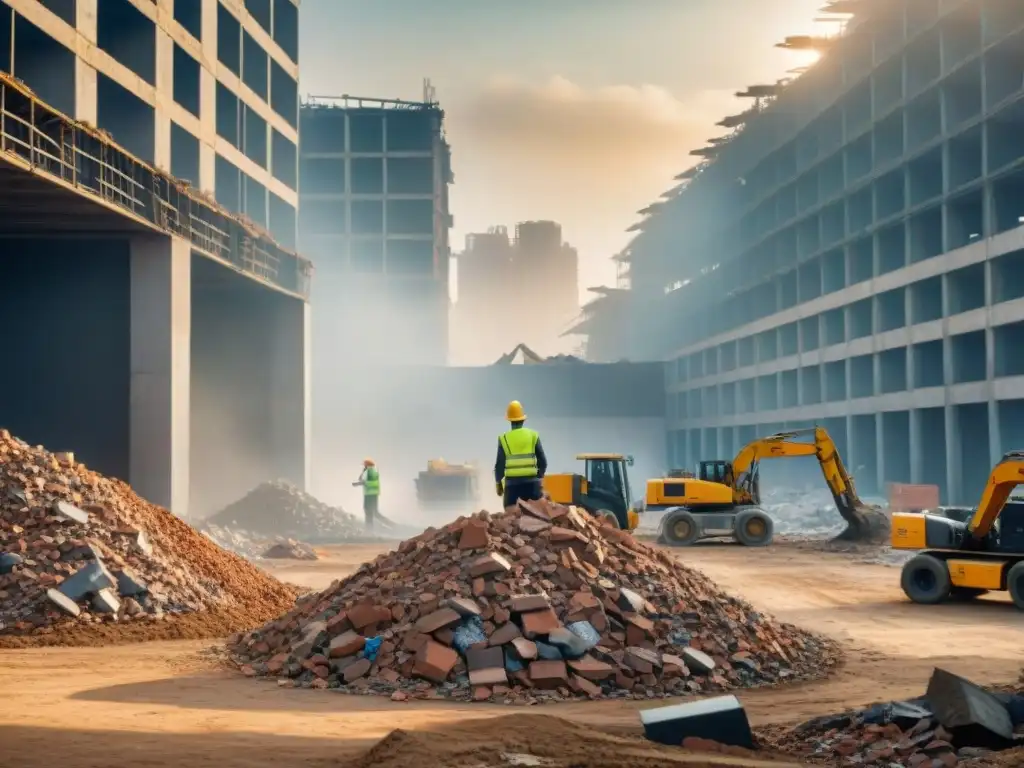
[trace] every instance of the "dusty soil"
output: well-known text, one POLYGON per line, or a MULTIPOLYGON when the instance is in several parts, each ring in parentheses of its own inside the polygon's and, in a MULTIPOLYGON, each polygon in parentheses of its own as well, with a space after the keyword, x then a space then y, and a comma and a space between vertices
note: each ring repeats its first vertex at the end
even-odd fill
MULTIPOLYGON (((547 766, 609 766, 612 751, 628 750, 631 766, 673 766, 688 758, 692 765, 753 765, 757 762, 722 756, 685 756, 649 748, 634 740, 639 731, 635 711, 650 702, 602 702, 547 706, 510 715, 509 707, 422 702, 398 704, 375 697, 350 697, 331 692, 278 689, 274 684, 242 678, 227 670, 205 641, 183 641, 103 648, 52 648, 0 651, 0 767, 48 768, 58 761, 67 768, 152 768, 159 766, 282 768, 286 766, 407 766, 414 759, 419 765, 480 767, 511 765, 500 753, 516 754, 525 745, 536 755, 551 755, 547 766), (481 730, 475 720, 505 716, 501 723, 481 730), (404 729, 367 754, 367 748, 396 728, 404 729), (574 722, 572 727, 559 726, 552 714, 574 722)), ((847 648, 848 662, 832 679, 796 687, 745 692, 741 695, 754 724, 790 722, 868 702, 921 694, 933 666, 942 666, 982 683, 1009 683, 1018 677, 1024 625, 1008 601, 990 596, 971 604, 929 608, 907 604, 899 589, 897 568, 862 563, 847 556, 782 545, 762 550, 712 545, 683 550, 679 555, 728 589, 786 621, 836 637, 847 648)), ((272 567, 286 581, 321 589, 381 550, 375 545, 321 550, 322 560, 314 563, 283 563, 272 567)))

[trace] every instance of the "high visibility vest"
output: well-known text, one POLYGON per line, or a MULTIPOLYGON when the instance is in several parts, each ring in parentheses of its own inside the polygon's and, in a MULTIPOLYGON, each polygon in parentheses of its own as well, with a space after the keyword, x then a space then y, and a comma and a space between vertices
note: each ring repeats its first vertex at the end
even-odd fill
POLYGON ((536 449, 539 439, 538 432, 525 428, 518 428, 505 433, 498 439, 505 454, 505 466, 504 475, 506 479, 513 478, 536 478, 538 473, 536 449))
POLYGON ((380 480, 378 470, 374 467, 367 468, 364 483, 364 496, 376 496, 380 494, 380 480))

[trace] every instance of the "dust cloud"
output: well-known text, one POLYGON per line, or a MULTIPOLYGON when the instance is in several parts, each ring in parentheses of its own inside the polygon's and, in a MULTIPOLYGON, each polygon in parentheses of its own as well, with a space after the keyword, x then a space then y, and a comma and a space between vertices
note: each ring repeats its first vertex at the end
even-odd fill
POLYGON ((510 399, 522 400, 531 426, 540 432, 551 472, 581 471, 574 455, 587 451, 621 452, 635 456, 636 463, 630 474, 634 499, 642 495, 643 478, 664 471, 665 436, 662 418, 575 418, 564 415, 579 412, 578 401, 589 396, 556 378, 551 386, 538 386, 535 372, 516 367, 448 368, 423 364, 432 343, 431 311, 448 307, 435 307, 424 301, 383 300, 369 291, 359 296, 313 302, 313 408, 312 493, 320 499, 358 513, 361 507, 361 490, 351 485, 358 477, 364 457, 374 458, 381 474, 381 512, 395 521, 422 526, 445 523, 459 514, 498 506, 492 477, 498 437, 507 427, 505 408, 510 399), (478 470, 480 501, 469 508, 428 512, 417 509, 414 478, 436 457, 454 463, 473 462, 478 470))

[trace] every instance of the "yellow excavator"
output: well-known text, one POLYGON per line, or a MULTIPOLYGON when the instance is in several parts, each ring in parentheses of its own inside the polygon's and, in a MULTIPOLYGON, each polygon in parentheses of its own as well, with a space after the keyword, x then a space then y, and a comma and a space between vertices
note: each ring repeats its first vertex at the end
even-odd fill
POLYGON ((906 595, 917 604, 936 604, 951 598, 972 598, 990 591, 1008 591, 1015 606, 1024 611, 1024 501, 1010 498, 1017 485, 1024 483, 1024 450, 1005 454, 992 471, 973 516, 967 522, 927 513, 893 513, 892 518, 891 545, 895 549, 923 550, 904 565, 901 576, 901 585, 906 595))
POLYGON ((704 461, 700 463, 698 476, 693 478, 670 477, 647 481, 644 510, 666 510, 659 531, 659 540, 672 546, 688 546, 704 538, 729 536, 745 546, 766 546, 773 540, 773 520, 760 506, 759 462, 764 459, 804 456, 816 456, 840 514, 848 525, 839 538, 848 541, 886 541, 889 534, 889 520, 880 508, 863 503, 857 495, 852 478, 845 468, 833 440, 823 427, 777 433, 754 441, 743 447, 732 461, 704 461))

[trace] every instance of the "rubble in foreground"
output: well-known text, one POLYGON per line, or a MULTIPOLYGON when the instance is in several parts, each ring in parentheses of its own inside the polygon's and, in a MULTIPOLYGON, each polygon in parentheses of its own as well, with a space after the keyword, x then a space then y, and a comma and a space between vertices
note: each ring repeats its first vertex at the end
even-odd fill
POLYGON ((707 577, 619 530, 603 526, 578 509, 545 502, 524 502, 496 516, 483 512, 409 539, 321 593, 302 598, 292 611, 256 630, 230 639, 229 650, 246 675, 277 677, 285 684, 391 696, 397 702, 411 697, 524 703, 575 698, 629 697, 642 699, 734 689, 824 676, 839 656, 832 642, 776 621, 720 591, 707 577))
POLYGON ((237 556, 222 550, 175 515, 138 497, 127 485, 90 471, 70 454, 53 454, 40 447, 31 447, 0 429, 0 639, 28 635, 45 644, 75 644, 94 636, 115 643, 120 633, 133 640, 178 636, 214 636, 259 624, 294 604, 295 592, 237 556), (207 622, 193 620, 186 629, 172 627, 172 618, 201 614, 216 615, 207 622))
POLYGON ((762 745, 810 762, 864 766, 893 766, 909 768, 955 768, 960 765, 980 764, 998 756, 1005 750, 1024 746, 1024 696, 1008 692, 989 692, 944 670, 935 669, 926 695, 915 700, 877 704, 862 710, 815 718, 794 728, 761 728, 758 738, 762 745))

